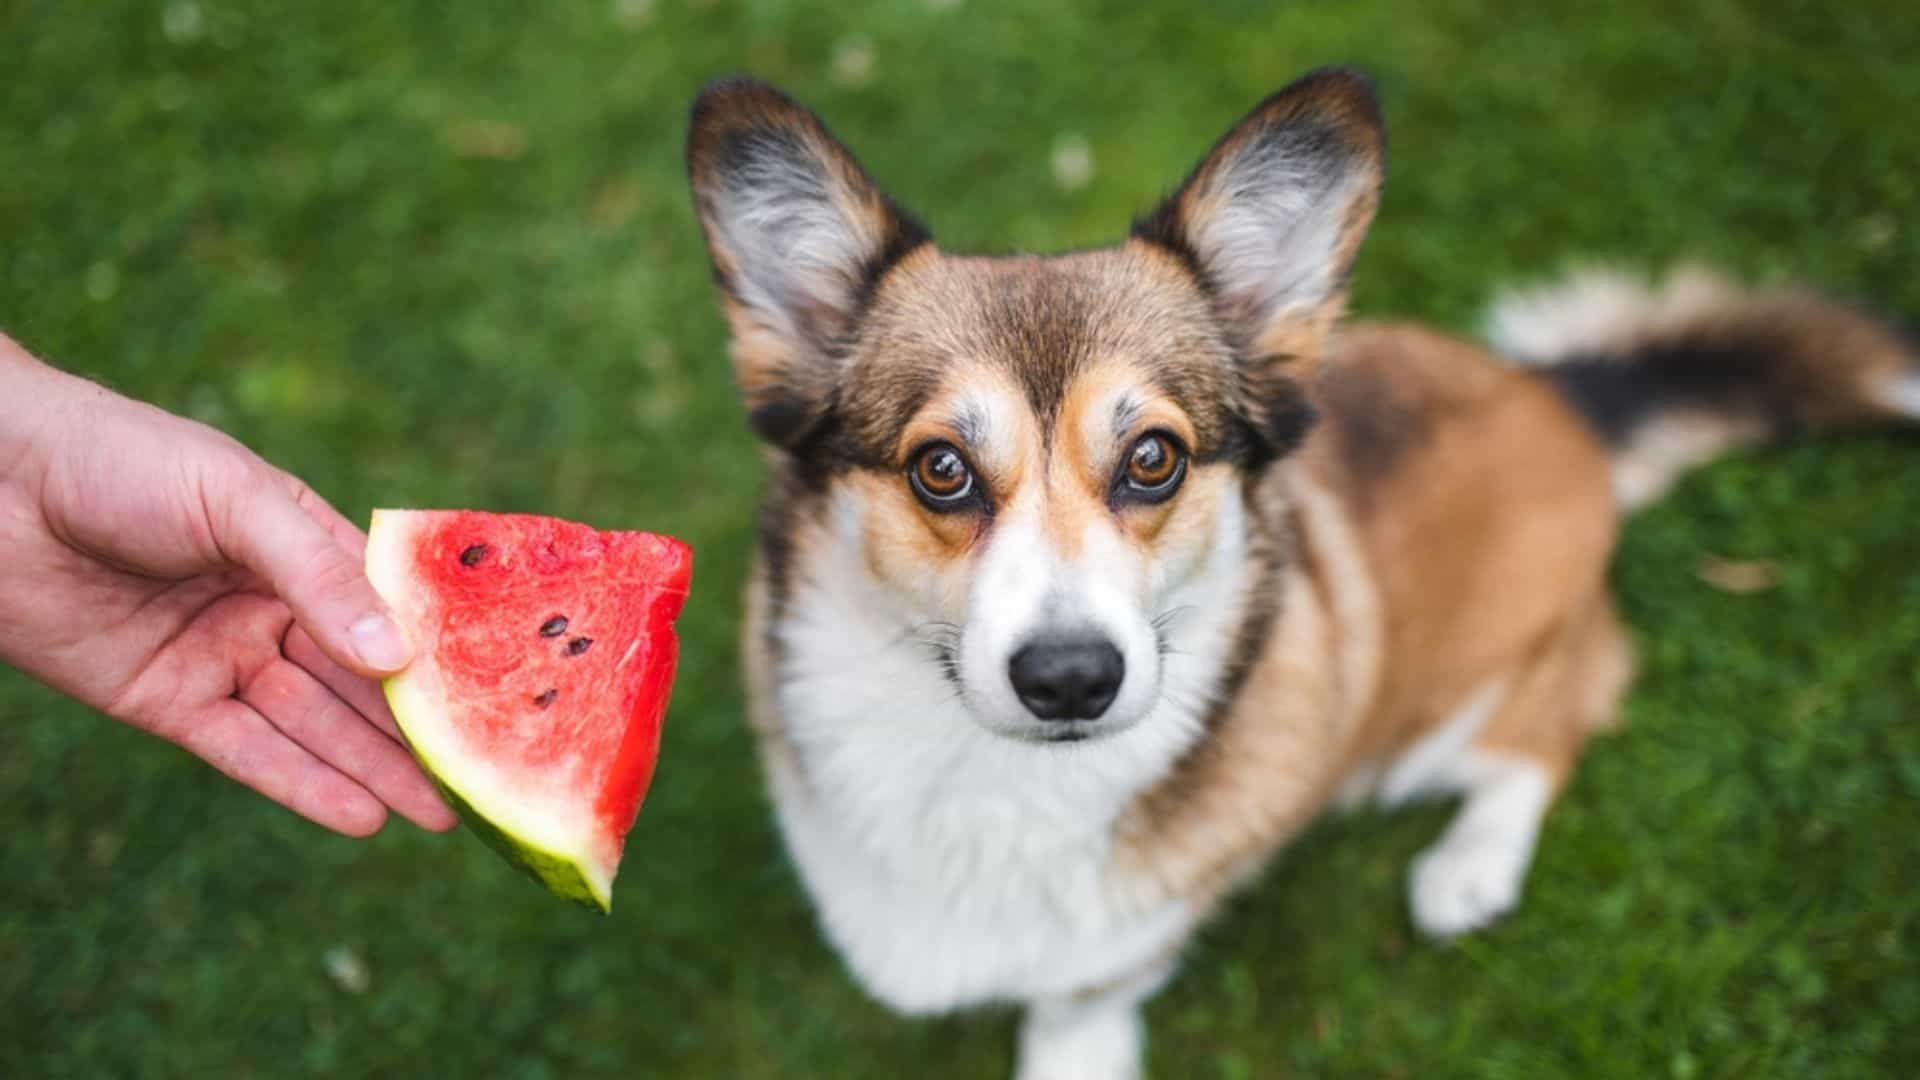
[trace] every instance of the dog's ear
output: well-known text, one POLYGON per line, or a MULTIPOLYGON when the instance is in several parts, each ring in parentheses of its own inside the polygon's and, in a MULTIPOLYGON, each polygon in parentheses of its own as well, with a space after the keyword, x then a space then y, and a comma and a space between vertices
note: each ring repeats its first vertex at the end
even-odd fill
POLYGON ((742 77, 711 84, 693 102, 687 160, 694 201, 729 319, 735 372, 755 432, 775 444, 793 448, 816 427, 828 406, 848 340, 872 289, 885 271, 909 251, 931 240, 926 228, 886 197, 813 112, 770 85, 742 77))
POLYGON ((1265 100, 1220 139, 1179 190, 1134 226, 1134 236, 1173 252, 1187 262, 1208 290, 1236 348, 1251 361, 1294 359, 1311 365, 1327 332, 1342 311, 1348 274, 1375 210, 1384 173, 1384 127, 1377 102, 1366 77, 1345 69, 1325 69, 1305 76, 1265 100))

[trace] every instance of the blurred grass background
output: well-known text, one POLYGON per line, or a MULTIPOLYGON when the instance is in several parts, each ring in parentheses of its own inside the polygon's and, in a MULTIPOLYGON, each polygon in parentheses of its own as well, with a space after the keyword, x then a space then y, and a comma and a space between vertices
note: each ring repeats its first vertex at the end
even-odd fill
MULTIPOLYGON (((680 172, 684 103, 706 77, 748 68, 808 98, 951 249, 1052 249, 1110 241, 1251 103, 1310 66, 1356 61, 1377 76, 1393 135, 1388 196, 1357 275, 1356 309, 1468 328, 1495 282, 1550 273, 1569 255, 1609 255, 1646 268, 1698 254, 1750 276, 1800 275, 1896 310, 1920 311, 1920 15, 1895 0, 1516 5, 1486 1, 1183 4, 660 0, 272 3, 3 0, 0 15, 0 325, 43 356, 236 434, 361 518, 376 503, 537 511, 680 534, 700 552, 664 759, 607 920, 549 900, 466 835, 427 836, 398 821, 371 843, 336 839, 218 778, 208 767, 0 671, 0 1076, 996 1076, 1011 1060, 1007 1014, 903 1022, 863 998, 822 944, 772 831, 741 715, 733 640, 757 468, 724 368, 720 325, 680 172)), ((1883 440, 1788 450, 1713 468, 1631 527, 1615 575, 1647 661, 1622 734, 1599 743, 1548 828, 1523 911, 1491 934, 1444 949, 1413 939, 1402 905, 1403 870, 1445 811, 1324 824, 1202 939, 1180 979, 1149 1010, 1158 1076, 1893 1076, 1920 1072, 1920 447, 1883 440), (1751 595, 1716 590, 1697 573, 1706 556, 1767 561, 1778 584, 1751 595)))

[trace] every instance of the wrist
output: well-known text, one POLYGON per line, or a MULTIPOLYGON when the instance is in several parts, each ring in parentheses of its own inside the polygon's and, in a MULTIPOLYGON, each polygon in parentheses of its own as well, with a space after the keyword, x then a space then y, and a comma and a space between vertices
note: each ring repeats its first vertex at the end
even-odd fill
POLYGON ((69 419, 80 380, 38 360, 5 334, 0 332, 0 402, 7 403, 0 406, 0 488, 30 489, 32 479, 44 472, 52 433, 69 419))

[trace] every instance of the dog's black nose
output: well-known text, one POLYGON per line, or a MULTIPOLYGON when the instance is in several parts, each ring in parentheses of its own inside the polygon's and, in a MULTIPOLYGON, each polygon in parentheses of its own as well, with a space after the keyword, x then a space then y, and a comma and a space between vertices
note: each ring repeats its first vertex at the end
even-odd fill
POLYGON ((1124 678, 1125 666, 1121 653, 1108 641, 1098 638, 1071 638, 1039 641, 1025 645, 1012 656, 1009 666, 1010 681, 1022 703, 1041 720, 1094 719, 1103 714, 1113 701, 1124 678))

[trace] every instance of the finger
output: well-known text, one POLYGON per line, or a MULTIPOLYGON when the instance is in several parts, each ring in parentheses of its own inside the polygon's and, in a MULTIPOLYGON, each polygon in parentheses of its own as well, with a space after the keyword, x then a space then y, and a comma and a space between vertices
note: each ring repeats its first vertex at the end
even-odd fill
POLYGON ((311 516, 358 562, 364 564, 367 536, 363 530, 302 481, 288 473, 279 472, 282 481, 297 503, 311 516))
MULTIPOLYGON (((283 649, 284 655, 394 741, 407 755, 411 767, 419 768, 410 751, 405 751, 405 739, 382 691, 375 683, 341 667, 325 656, 305 631, 296 626, 288 632, 283 649)), ((456 825, 459 819, 429 783, 429 788, 439 808, 445 812, 444 826, 410 813, 407 817, 424 827, 438 831, 456 825)))
POLYGON ((423 828, 442 832, 458 822, 406 749, 368 723, 363 717, 304 670, 284 658, 265 665, 242 690, 240 698, 286 736, 358 784, 388 806, 423 828))
POLYGON ((328 657, 350 670, 372 677, 390 674, 403 669, 412 657, 412 646, 364 574, 360 558, 341 545, 284 486, 283 476, 268 468, 253 468, 213 479, 218 489, 207 493, 222 550, 267 581, 328 657))
POLYGON ((370 722, 396 741, 403 741, 404 737, 377 682, 342 667, 327 657, 304 629, 295 625, 288 631, 283 646, 283 654, 292 662, 305 670, 370 722))
POLYGON ((228 776, 311 821, 350 837, 371 836, 385 823, 385 806, 364 788, 296 744, 247 705, 234 698, 222 698, 168 737, 228 776))

